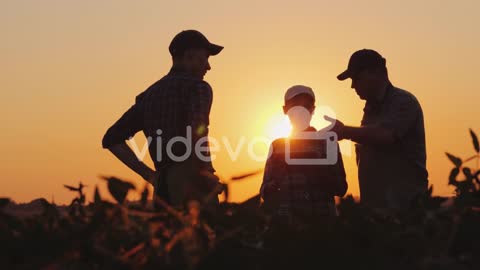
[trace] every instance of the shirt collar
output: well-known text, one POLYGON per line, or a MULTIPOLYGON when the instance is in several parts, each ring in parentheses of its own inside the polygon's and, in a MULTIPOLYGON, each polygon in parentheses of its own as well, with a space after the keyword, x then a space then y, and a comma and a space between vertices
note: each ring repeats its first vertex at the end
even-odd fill
POLYGON ((301 131, 292 131, 292 135, 304 133, 302 132, 313 132, 317 131, 314 127, 310 126, 305 129, 301 131))
POLYGON ((377 101, 378 100, 372 101, 367 101, 365 105, 364 112, 369 112, 376 111, 380 110, 382 106, 391 94, 393 90, 394 86, 389 82, 386 88, 384 95, 382 99, 377 101))
POLYGON ((313 132, 317 130, 314 128, 314 127, 310 126, 303 131, 305 132, 313 132))
POLYGON ((190 78, 195 78, 192 75, 183 69, 178 67, 172 67, 169 72, 168 75, 169 76, 181 77, 190 78))

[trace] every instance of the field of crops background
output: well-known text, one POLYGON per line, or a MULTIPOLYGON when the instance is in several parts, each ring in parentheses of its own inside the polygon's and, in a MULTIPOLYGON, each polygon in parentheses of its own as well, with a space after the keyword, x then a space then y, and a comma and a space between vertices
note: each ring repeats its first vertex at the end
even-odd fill
MULTIPOLYGON (((432 196, 432 185, 427 193, 417 198, 408 211, 398 212, 382 209, 368 209, 349 195, 340 199, 337 204, 338 216, 332 219, 294 221, 287 224, 279 223, 263 211, 258 195, 242 203, 228 203, 228 185, 223 185, 225 199, 218 209, 207 208, 204 201, 190 201, 183 209, 174 209, 160 199, 153 202, 148 200, 148 189, 136 190, 132 184, 117 177, 104 177, 115 203, 104 201, 97 188, 89 190, 80 183, 78 187, 65 186, 76 194, 70 206, 58 206, 45 199, 38 199, 27 205, 16 205, 7 198, 0 199, 0 268, 5 269, 287 269, 299 269, 314 265, 316 269, 351 269, 355 267, 378 269, 480 269, 480 171, 478 167, 480 156, 478 137, 470 130, 474 151, 472 156, 463 159, 447 152, 445 157, 452 161, 453 167, 445 183, 455 187, 455 196, 449 198, 432 196), (127 193, 140 192, 142 200, 136 202, 126 201, 127 193), (85 202, 85 192, 94 192, 94 202, 85 202)), ((236 178, 239 182, 252 174, 245 174, 236 178)))

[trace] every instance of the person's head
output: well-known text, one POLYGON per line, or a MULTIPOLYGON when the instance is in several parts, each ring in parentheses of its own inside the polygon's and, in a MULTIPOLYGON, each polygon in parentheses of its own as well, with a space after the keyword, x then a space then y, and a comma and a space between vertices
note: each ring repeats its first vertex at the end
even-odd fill
POLYGON ((211 69, 209 62, 208 63, 209 56, 218 54, 222 51, 223 47, 209 42, 207 38, 201 33, 195 30, 186 30, 177 34, 172 40, 169 47, 169 51, 172 57, 174 67, 179 68, 202 80, 207 71, 211 69))
POLYGON ((288 116, 294 130, 300 131, 304 130, 310 126, 310 122, 315 109, 315 96, 313 90, 309 87, 301 85, 296 85, 289 88, 286 92, 284 97, 284 101, 283 112, 288 116))
POLYGON ((355 90, 360 99, 365 100, 376 100, 385 88, 389 81, 388 76, 388 72, 386 66, 386 60, 376 51, 368 49, 362 49, 352 54, 349 61, 347 70, 337 76, 338 79, 343 81, 348 78, 352 79, 351 88, 355 90))

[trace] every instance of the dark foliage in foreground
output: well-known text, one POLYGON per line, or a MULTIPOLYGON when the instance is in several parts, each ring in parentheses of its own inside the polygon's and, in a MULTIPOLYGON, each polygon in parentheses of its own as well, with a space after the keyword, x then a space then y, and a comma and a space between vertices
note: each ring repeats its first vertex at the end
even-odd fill
POLYGON ((341 199, 338 205, 339 216, 334 219, 322 219, 284 223, 264 214, 259 206, 259 198, 255 197, 241 204, 223 202, 218 209, 205 209, 200 202, 190 201, 184 209, 175 209, 160 200, 156 200, 157 210, 146 200, 148 193, 146 189, 141 192, 143 198, 138 202, 125 202, 126 194, 135 190, 134 185, 113 177, 103 177, 108 183, 109 191, 116 200, 116 204, 103 201, 99 192, 95 189, 95 202, 85 205, 81 188, 73 190, 79 192, 78 200, 73 200, 66 213, 61 213, 55 205, 41 199, 43 213, 31 217, 19 218, 3 210, 11 202, 5 198, 0 199, 0 266, 4 269, 194 269, 315 269, 330 267, 337 269, 357 267, 375 269, 480 269, 480 170, 475 171, 465 166, 465 162, 479 159, 478 139, 471 131, 476 155, 464 161, 457 157, 446 154, 455 166, 450 175, 448 183, 456 187, 456 195, 450 199, 432 196, 432 188, 416 200, 408 211, 396 212, 380 209, 370 209, 357 202, 350 196, 341 199))

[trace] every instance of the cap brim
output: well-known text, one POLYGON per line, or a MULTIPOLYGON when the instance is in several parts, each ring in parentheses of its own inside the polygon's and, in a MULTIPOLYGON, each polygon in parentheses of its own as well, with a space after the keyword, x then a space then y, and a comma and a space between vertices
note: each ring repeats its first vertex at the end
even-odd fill
POLYGON ((213 56, 218 54, 222 51, 224 47, 219 45, 214 44, 210 44, 208 49, 210 54, 211 55, 213 56))
POLYGON ((348 78, 351 78, 351 72, 349 70, 345 70, 345 71, 338 75, 337 78, 338 80, 342 81, 348 78))

